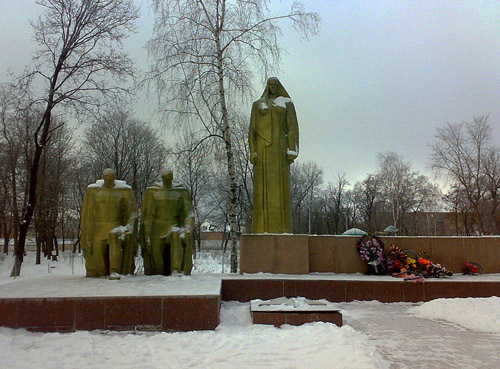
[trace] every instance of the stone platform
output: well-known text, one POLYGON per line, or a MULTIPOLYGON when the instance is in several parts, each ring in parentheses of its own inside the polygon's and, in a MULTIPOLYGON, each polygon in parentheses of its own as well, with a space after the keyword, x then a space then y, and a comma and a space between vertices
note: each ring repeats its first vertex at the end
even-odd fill
MULTIPOLYGON (((282 297, 301 297, 313 300, 325 299, 330 302, 347 302, 357 300, 377 300, 383 302, 413 302, 428 301, 439 298, 500 296, 500 273, 478 276, 464 276, 458 275, 444 279, 429 279, 422 283, 407 282, 388 276, 367 276, 360 274, 334 274, 276 275, 259 273, 252 275, 197 275, 179 278, 158 276, 127 276, 118 281, 86 278, 82 276, 61 276, 47 275, 29 279, 20 278, 0 285, 0 326, 46 332, 52 331, 67 332, 78 330, 126 330, 173 331, 212 330, 219 324, 220 301, 235 301, 246 302, 257 299, 266 300, 282 297)), ((317 316, 290 316, 280 324, 319 320, 317 316)))
POLYGON ((500 296, 500 274, 494 274, 478 276, 469 276, 457 275, 450 278, 428 279, 423 282, 410 282, 389 276, 368 276, 360 274, 325 274, 296 276, 288 275, 268 275, 256 274, 231 277, 225 277, 222 281, 222 300, 246 302, 257 299, 267 300, 282 297, 303 297, 314 300, 325 299, 331 302, 348 302, 356 300, 362 301, 377 300, 381 302, 424 302, 439 298, 455 298, 500 296))
POLYGON ((118 281, 110 281, 106 279, 93 279, 80 276, 49 276, 17 281, 0 286, 0 326, 46 332, 71 332, 77 330, 119 330, 173 331, 210 330, 216 328, 219 323, 220 299, 220 278, 199 279, 183 277, 177 279, 159 276, 149 277, 142 276, 124 277, 118 281))

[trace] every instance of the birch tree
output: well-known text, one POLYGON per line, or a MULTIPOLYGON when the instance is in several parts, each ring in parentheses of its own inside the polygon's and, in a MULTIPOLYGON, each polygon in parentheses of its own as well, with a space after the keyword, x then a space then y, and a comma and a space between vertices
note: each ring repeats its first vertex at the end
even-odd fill
POLYGON ((171 1, 153 0, 153 7, 156 17, 152 39, 148 44, 148 49, 153 61, 148 79, 154 82, 161 95, 162 112, 186 115, 188 119, 202 125, 206 132, 206 137, 218 137, 224 142, 229 190, 229 208, 228 215, 230 227, 231 253, 231 272, 237 272, 237 210, 238 186, 235 166, 231 131, 233 124, 229 114, 235 110, 236 103, 244 101, 252 90, 251 81, 253 67, 261 68, 266 76, 275 67, 279 66, 280 52, 278 41, 281 31, 279 27, 279 20, 289 20, 305 37, 317 31, 319 20, 318 14, 306 12, 300 3, 294 2, 287 14, 273 15, 268 8, 269 0, 175 0, 171 1))
POLYGON ((58 127, 53 125, 52 116, 58 106, 77 111, 87 111, 100 105, 99 95, 119 95, 126 92, 125 86, 126 78, 132 75, 133 71, 131 60, 120 51, 122 40, 133 30, 135 21, 138 17, 138 11, 131 0, 40 0, 36 3, 43 7, 43 12, 37 21, 31 23, 34 31, 34 40, 39 48, 34 57, 34 69, 19 80, 18 86, 28 88, 35 85, 41 92, 33 101, 42 107, 43 112, 39 118, 33 139, 34 154, 30 164, 29 173, 28 204, 22 216, 18 242, 15 249, 16 257, 11 276, 19 275, 23 259, 26 239, 37 201, 37 186, 39 167, 42 154, 53 132, 58 127))

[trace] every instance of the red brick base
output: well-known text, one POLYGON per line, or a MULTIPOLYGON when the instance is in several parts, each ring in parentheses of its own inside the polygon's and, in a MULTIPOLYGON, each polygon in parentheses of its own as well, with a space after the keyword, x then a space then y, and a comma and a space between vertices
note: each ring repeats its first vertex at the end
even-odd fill
POLYGON ((483 297, 500 296, 500 282, 470 281, 455 281, 447 279, 432 279, 422 283, 405 282, 400 280, 382 281, 365 280, 291 279, 252 279, 235 277, 222 279, 222 300, 246 302, 256 299, 267 300, 280 297, 303 297, 314 300, 325 299, 331 302, 347 302, 357 300, 377 300, 381 302, 411 302, 428 301, 439 298, 448 298, 483 297))
POLYGON ((271 312, 252 312, 252 320, 254 324, 267 324, 279 327, 284 324, 297 325, 313 322, 326 322, 335 324, 340 327, 342 326, 342 315, 339 311, 325 312, 300 312, 275 311, 271 312))
POLYGON ((150 297, 131 297, 46 298, 10 298, 0 299, 0 326, 15 328, 24 328, 31 331, 50 332, 71 332, 77 330, 133 330, 156 331, 177 331, 208 330, 215 329, 219 323, 220 301, 220 296, 208 296, 198 297, 186 296, 164 297, 160 296, 150 297))

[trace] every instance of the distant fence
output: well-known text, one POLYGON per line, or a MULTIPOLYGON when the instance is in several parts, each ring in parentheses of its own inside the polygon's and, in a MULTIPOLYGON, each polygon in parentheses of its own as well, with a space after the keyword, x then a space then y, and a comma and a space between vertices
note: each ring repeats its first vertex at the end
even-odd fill
MULTIPOLYGON (((201 232, 201 250, 220 250, 223 246, 223 242, 224 232, 201 232)), ((36 252, 36 240, 31 238, 27 240, 25 249, 29 252, 36 252)), ((65 250, 72 250, 74 240, 70 239, 65 239, 65 250)), ((14 247, 13 240, 11 240, 9 244, 9 254, 13 253, 14 247)), ((62 239, 58 239, 59 249, 61 252, 63 243, 62 239)), ((237 248, 239 248, 239 241, 237 244, 237 248)))

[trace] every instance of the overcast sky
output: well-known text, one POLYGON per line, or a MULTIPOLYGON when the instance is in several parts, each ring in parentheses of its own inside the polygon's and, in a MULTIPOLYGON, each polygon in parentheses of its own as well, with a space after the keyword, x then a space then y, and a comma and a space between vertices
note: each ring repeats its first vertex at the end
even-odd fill
MULTIPOLYGON (((315 161, 323 168, 326 180, 331 180, 338 171, 345 171, 351 183, 364 178, 366 174, 375 171, 377 152, 395 151, 403 156, 415 169, 428 173, 426 167, 436 128, 445 124, 470 120, 475 116, 489 114, 489 122, 493 126, 496 143, 500 142, 500 1, 352 1, 304 1, 308 10, 318 12, 322 18, 321 32, 307 41, 285 25, 281 44, 288 52, 282 59, 282 70, 277 76, 292 97, 298 114, 300 134, 300 149, 299 162, 315 161)), ((31 0, 0 0, 0 82, 8 81, 7 68, 18 74, 30 60, 34 46, 30 41, 32 32, 27 19, 34 19, 40 10, 31 0)), ((147 0, 136 0, 142 10, 137 33, 128 40, 126 47, 142 69, 147 63, 144 46, 151 34, 153 18, 147 0)), ((141 107, 137 109, 137 118, 147 121, 152 120, 153 109, 141 107)), ((264 87, 257 84, 254 100, 259 97, 264 87)), ((285 7, 290 1, 275 1, 277 7, 285 7)))

